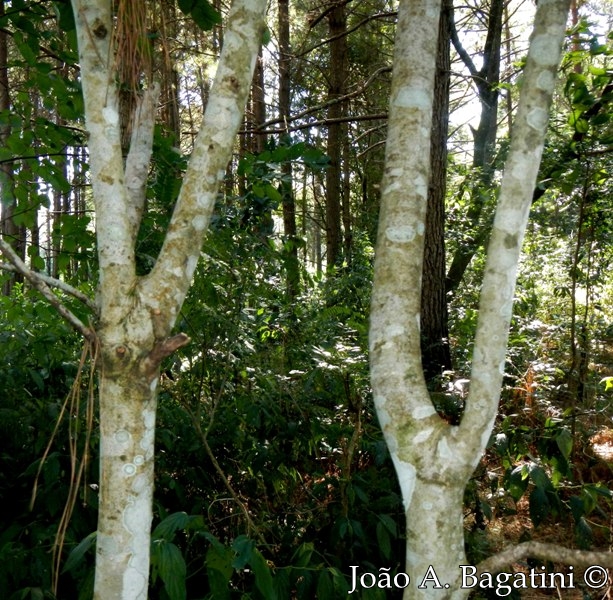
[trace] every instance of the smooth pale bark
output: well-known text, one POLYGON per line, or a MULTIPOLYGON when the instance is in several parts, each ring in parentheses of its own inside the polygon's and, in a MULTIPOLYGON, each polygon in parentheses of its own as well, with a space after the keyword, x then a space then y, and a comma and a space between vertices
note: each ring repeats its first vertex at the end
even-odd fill
POLYGON ((498 406, 515 285, 517 265, 542 149, 568 10, 568 0, 543 0, 539 2, 516 120, 486 264, 474 352, 471 389, 460 426, 449 425, 436 414, 426 388, 420 353, 420 300, 427 193, 430 170, 429 151, 437 41, 429 33, 438 30, 439 0, 401 0, 399 8, 382 196, 371 312, 370 339, 371 380, 376 409, 400 482, 407 522, 406 569, 412 581, 405 593, 405 599, 438 598, 466 599, 470 590, 460 590, 460 565, 465 563, 462 503, 464 488, 481 457, 491 433, 498 406), (432 566, 443 588, 436 589, 432 580, 420 589, 418 585, 432 566))
POLYGON ((100 352, 100 491, 94 599, 133 600, 147 598, 152 511, 154 442, 157 397, 156 390, 161 360, 189 341, 184 334, 169 336, 190 284, 200 254, 201 246, 244 110, 263 29, 266 0, 236 0, 230 12, 223 50, 201 129, 194 148, 162 250, 152 271, 144 277, 136 277, 134 249, 144 205, 146 179, 150 160, 158 87, 145 91, 134 120, 130 150, 124 165, 122 156, 118 93, 115 83, 115 60, 112 50, 112 2, 108 0, 72 0, 77 29, 90 158, 90 173, 95 207, 99 265, 96 337, 100 352))

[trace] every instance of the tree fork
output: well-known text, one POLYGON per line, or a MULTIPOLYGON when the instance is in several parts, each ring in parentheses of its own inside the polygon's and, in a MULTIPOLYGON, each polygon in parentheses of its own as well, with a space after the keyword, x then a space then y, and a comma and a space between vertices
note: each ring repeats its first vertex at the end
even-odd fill
POLYGON ((568 12, 568 0, 543 0, 539 2, 524 75, 524 80, 487 256, 474 349, 470 390, 459 426, 448 425, 437 415, 426 387, 420 349, 421 284, 428 181, 431 169, 429 154, 437 44, 428 33, 437 30, 441 3, 437 0, 400 0, 384 176, 381 188, 381 206, 374 274, 369 341, 372 388, 377 414, 398 475, 407 521, 406 570, 413 581, 423 576, 428 562, 448 589, 411 586, 404 591, 406 600, 444 599, 463 600, 471 590, 458 588, 459 566, 464 561, 462 509, 462 493, 488 442, 498 409, 519 257, 542 151, 568 12))

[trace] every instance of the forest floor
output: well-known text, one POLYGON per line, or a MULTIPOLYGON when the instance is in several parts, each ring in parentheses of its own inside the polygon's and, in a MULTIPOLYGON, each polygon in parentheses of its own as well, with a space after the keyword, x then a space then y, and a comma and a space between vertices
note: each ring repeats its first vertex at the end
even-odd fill
MULTIPOLYGON (((495 513, 487 528, 489 543, 498 551, 504 547, 528 539, 551 543, 570 548, 576 548, 573 519, 569 515, 565 520, 548 523, 547 521, 535 528, 530 517, 528 500, 525 495, 516 505, 516 510, 508 514, 503 512, 495 513)), ((599 481, 613 489, 613 429, 604 427, 590 438, 590 446, 586 451, 591 459, 585 466, 585 472, 577 473, 578 478, 586 483, 599 481)), ((521 599, 526 600, 535 600, 549 598, 557 598, 567 600, 613 600, 613 571, 609 570, 609 583, 600 589, 589 589, 584 582, 585 569, 574 568, 573 573, 574 589, 521 590, 521 599)), ((613 504, 601 502, 601 511, 594 511, 588 520, 594 534, 592 551, 613 551, 613 504)), ((569 574, 567 565, 554 563, 547 572, 569 574)), ((512 565, 515 572, 521 571, 528 572, 529 567, 528 562, 512 565)))

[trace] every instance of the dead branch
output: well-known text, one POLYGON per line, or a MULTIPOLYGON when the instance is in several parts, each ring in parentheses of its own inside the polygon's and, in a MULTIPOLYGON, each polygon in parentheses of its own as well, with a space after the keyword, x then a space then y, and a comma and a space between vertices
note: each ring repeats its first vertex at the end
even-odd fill
POLYGON ((596 565, 608 568, 613 568, 613 552, 604 552, 586 551, 562 547, 557 544, 530 541, 506 548, 502 551, 484 560, 477 565, 477 574, 501 572, 511 564, 516 563, 528 557, 574 566, 579 568, 583 568, 596 565))

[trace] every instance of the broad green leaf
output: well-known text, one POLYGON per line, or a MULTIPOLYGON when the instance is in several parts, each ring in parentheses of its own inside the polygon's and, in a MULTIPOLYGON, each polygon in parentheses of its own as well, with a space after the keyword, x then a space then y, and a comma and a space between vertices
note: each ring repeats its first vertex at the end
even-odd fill
POLYGON ((207 0, 179 0, 178 5, 181 11, 185 14, 191 16, 196 24, 203 30, 209 30, 214 26, 221 23, 221 16, 207 0))
POLYGON ((177 512, 170 515, 160 522, 155 528, 152 533, 152 539, 155 540, 162 538, 169 540, 173 537, 176 531, 185 529, 189 524, 191 517, 184 512, 177 512))
POLYGON ((311 542, 301 544, 294 554, 292 558, 292 564, 297 567, 306 567, 310 564, 311 557, 314 551, 314 544, 311 542))
POLYGON ((186 600, 186 589, 185 582, 187 569, 184 559, 180 550, 175 544, 162 540, 155 541, 152 545, 152 565, 156 568, 158 573, 164 584, 165 590, 170 600, 186 600))
POLYGON ((522 497, 526 490, 528 485, 528 480, 523 476, 522 467, 516 467, 507 477, 505 482, 507 491, 516 502, 522 497))
POLYGON ((554 488, 549 477, 543 468, 533 463, 531 463, 529 472, 530 478, 537 488, 545 490, 550 490, 554 488))
POLYGON ((316 596, 318 600, 335 600, 337 597, 335 592, 335 588, 333 578, 330 572, 326 569, 319 572, 317 584, 317 591, 316 596))
POLYGON ((232 548, 236 554, 232 564, 233 567, 238 570, 242 569, 250 562, 254 547, 254 542, 245 535, 241 535, 236 538, 232 544, 232 548))
POLYGON ((97 532, 95 531, 86 536, 70 553, 63 568, 62 572, 69 571, 78 565, 82 560, 87 551, 95 544, 97 532))
POLYGON ((581 517, 576 524, 575 529, 575 538, 578 546, 582 549, 589 549, 592 543, 593 538, 593 534, 592 530, 590 526, 584 517, 581 517))
POLYGON ((550 506, 545 489, 539 487, 535 487, 530 494, 529 503, 529 510, 531 519, 535 527, 539 525, 550 513, 550 506))
POLYGON ((382 522, 378 521, 376 528, 377 539, 379 550, 384 558, 388 561, 391 557, 391 545, 389 532, 382 522))
POLYGON ((251 554, 251 558, 249 563, 254 573, 256 585, 258 589, 267 600, 276 600, 277 598, 276 592, 273 585, 273 578, 271 569, 266 560, 258 550, 254 548, 251 554))
POLYGON ((569 458, 572 451, 573 443, 573 438, 571 433, 566 429, 562 429, 556 437, 556 442, 561 452, 565 459, 569 458))

